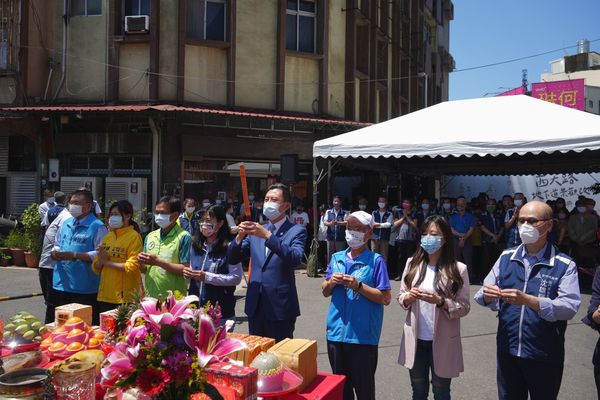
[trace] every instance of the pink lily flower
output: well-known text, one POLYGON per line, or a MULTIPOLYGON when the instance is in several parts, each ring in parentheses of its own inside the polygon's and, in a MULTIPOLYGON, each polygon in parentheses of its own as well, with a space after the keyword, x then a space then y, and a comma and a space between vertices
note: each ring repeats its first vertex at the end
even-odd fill
POLYGON ((111 353, 107 357, 105 366, 101 370, 103 381, 110 381, 121 376, 129 376, 134 370, 133 360, 135 355, 139 350, 139 345, 136 346, 136 349, 130 349, 123 342, 115 346, 111 353))
POLYGON ((228 355, 236 351, 247 348, 247 344, 237 339, 227 338, 227 332, 231 327, 234 321, 227 321, 227 325, 215 328, 211 318, 205 314, 200 314, 199 321, 198 338, 195 337, 195 329, 187 322, 182 323, 184 334, 184 340, 189 347, 197 350, 199 366, 203 368, 207 365, 213 363, 226 360, 228 355))
POLYGON ((148 297, 141 302, 141 309, 135 311, 130 320, 133 326, 137 318, 142 318, 153 326, 160 332, 160 325, 177 325, 180 320, 187 320, 195 318, 195 310, 188 308, 189 304, 195 301, 199 301, 198 297, 194 295, 187 296, 178 302, 170 292, 166 301, 161 303, 156 299, 148 297))

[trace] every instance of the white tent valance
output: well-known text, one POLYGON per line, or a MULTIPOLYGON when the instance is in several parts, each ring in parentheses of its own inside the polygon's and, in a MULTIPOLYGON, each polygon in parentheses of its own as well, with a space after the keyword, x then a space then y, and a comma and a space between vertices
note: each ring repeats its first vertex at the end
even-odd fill
POLYGON ((322 158, 413 157, 486 156, 534 154, 591 150, 600 150, 600 116, 572 109, 523 95, 444 102, 391 120, 315 142, 313 146, 313 156, 322 158))

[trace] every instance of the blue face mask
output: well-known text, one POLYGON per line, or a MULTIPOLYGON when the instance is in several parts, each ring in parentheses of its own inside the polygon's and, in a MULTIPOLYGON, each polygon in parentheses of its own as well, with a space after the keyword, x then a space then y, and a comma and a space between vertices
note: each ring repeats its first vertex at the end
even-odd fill
POLYGON ((432 254, 438 251, 442 246, 442 236, 426 235, 421 237, 421 246, 428 254, 432 254))

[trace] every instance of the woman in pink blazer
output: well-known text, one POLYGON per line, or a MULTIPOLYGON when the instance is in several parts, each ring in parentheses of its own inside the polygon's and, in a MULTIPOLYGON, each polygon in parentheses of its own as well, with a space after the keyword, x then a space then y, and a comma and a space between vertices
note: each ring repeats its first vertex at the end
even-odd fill
POLYGON ((470 308, 468 271, 464 264, 456 261, 451 228, 443 217, 434 215, 427 218, 422 225, 421 244, 412 258, 408 259, 401 281, 401 288, 398 297, 399 304, 408 311, 404 327, 398 363, 408 368, 413 392, 413 400, 427 399, 429 391, 429 370, 432 370, 432 389, 435 400, 443 400, 450 399, 450 388, 451 378, 456 377, 464 370, 460 332, 460 318, 468 314, 470 308))

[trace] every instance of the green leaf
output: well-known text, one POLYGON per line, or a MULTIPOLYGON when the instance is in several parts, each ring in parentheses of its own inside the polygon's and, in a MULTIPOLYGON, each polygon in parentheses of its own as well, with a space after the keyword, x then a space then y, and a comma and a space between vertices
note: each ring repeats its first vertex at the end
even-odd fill
POLYGON ((216 388, 209 383, 207 381, 205 384, 204 393, 208 395, 212 400, 224 400, 223 398, 216 388))

